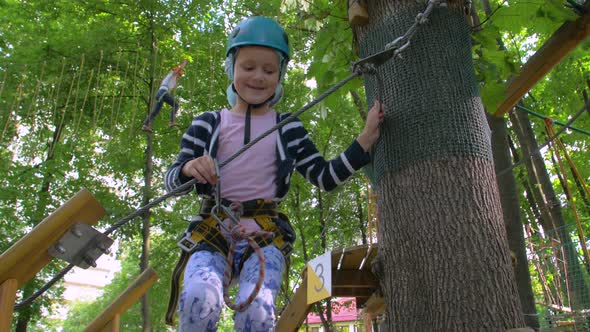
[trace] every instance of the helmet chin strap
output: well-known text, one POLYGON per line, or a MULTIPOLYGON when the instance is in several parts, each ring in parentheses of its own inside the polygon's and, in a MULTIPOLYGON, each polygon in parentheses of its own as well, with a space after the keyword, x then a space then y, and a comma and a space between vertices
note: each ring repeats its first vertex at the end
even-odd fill
POLYGON ((274 94, 271 96, 265 101, 261 103, 255 104, 248 103, 238 92, 235 88, 235 86, 232 82, 232 88, 234 92, 235 92, 237 96, 248 104, 246 112, 245 121, 244 138, 244 142, 243 144, 245 145, 249 143, 251 139, 251 112, 252 108, 258 108, 266 104, 272 100, 274 96, 274 94))

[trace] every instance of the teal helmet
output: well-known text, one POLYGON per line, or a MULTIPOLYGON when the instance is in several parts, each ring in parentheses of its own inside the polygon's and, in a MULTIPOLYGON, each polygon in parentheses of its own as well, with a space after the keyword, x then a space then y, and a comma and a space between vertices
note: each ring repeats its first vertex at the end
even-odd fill
POLYGON ((279 102, 283 94, 282 82, 290 59, 290 50, 288 37, 285 31, 275 20, 266 17, 254 16, 245 19, 236 26, 229 36, 226 51, 226 58, 225 65, 226 73, 231 81, 226 92, 229 104, 233 106, 236 102, 236 93, 233 84, 234 64, 236 55, 240 47, 247 46, 261 46, 271 48, 275 50, 279 56, 279 83, 274 94, 271 98, 270 103, 271 106, 279 102))
POLYGON ((290 49, 287 35, 283 28, 274 20, 267 17, 255 16, 246 19, 239 23, 230 34, 226 50, 226 57, 237 47, 246 46, 262 46, 272 48, 281 52, 288 62, 290 58, 290 49))

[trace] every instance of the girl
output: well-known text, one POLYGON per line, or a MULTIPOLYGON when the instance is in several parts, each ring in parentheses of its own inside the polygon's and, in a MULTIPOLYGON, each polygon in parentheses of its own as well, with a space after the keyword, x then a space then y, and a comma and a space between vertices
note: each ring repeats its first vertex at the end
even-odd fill
MULTIPOLYGON (((273 107, 282 97, 282 81, 291 55, 286 33, 274 20, 263 17, 251 17, 238 24, 229 37, 226 55, 226 70, 231 82, 226 92, 231 108, 215 112, 207 112, 196 117, 182 138, 179 157, 166 173, 166 187, 170 191, 193 178, 197 179, 196 191, 205 198, 201 206, 201 216, 210 221, 212 187, 221 179, 220 194, 226 204, 240 202, 243 209, 239 224, 251 232, 270 227, 263 222, 267 216, 281 233, 285 245, 277 245, 277 240, 261 248, 265 259, 266 274, 260 290, 252 303, 243 310, 234 312, 235 331, 275 331, 275 300, 289 251, 284 249, 296 238, 285 216, 276 213, 276 203, 284 199, 289 189, 290 177, 295 169, 313 184, 327 191, 333 189, 370 161, 368 152, 379 136, 379 125, 384 120, 380 103, 376 101, 368 114, 364 130, 342 154, 328 162, 321 156, 299 120, 293 121, 266 137, 221 169, 218 177, 213 159, 223 162, 241 147, 289 115, 276 113, 273 107), (247 211, 263 211, 263 213, 251 213, 247 211)), ((240 283, 236 302, 243 302, 252 292, 258 279, 259 261, 256 255, 248 255, 248 243, 243 240, 235 240, 225 234, 222 241, 205 240, 198 243, 188 262, 184 275, 183 291, 179 300, 180 331, 215 331, 222 308, 223 274, 228 243, 235 242, 233 276, 240 283)))

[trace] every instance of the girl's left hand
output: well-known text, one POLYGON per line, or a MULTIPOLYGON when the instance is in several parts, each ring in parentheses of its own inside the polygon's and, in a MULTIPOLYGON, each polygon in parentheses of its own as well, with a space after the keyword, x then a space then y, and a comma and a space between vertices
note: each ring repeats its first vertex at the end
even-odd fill
POLYGON ((365 126, 362 132, 358 137, 357 140, 363 148, 365 152, 368 152, 379 137, 380 133, 380 126, 384 119, 384 111, 383 106, 379 100, 375 100, 373 107, 368 112, 366 121, 365 126))

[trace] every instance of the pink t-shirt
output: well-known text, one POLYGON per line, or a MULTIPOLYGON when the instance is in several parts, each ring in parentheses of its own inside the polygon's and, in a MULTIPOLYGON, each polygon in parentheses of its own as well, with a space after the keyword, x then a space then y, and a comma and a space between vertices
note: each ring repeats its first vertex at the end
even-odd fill
MULTIPOLYGON (((254 199, 260 199, 271 200, 275 198, 276 190, 276 185, 275 181, 277 168, 276 159, 277 132, 275 131, 251 147, 238 157, 220 169, 221 197, 233 201, 246 201, 254 199)), ((224 109, 221 113, 220 131, 219 131, 217 159, 221 164, 244 145, 245 114, 237 113, 224 109)), ((268 111, 264 115, 251 115, 251 132, 250 136, 252 140, 276 124, 276 112, 268 111)), ((250 219, 242 219, 242 223, 247 229, 258 228, 256 223, 250 219)))

